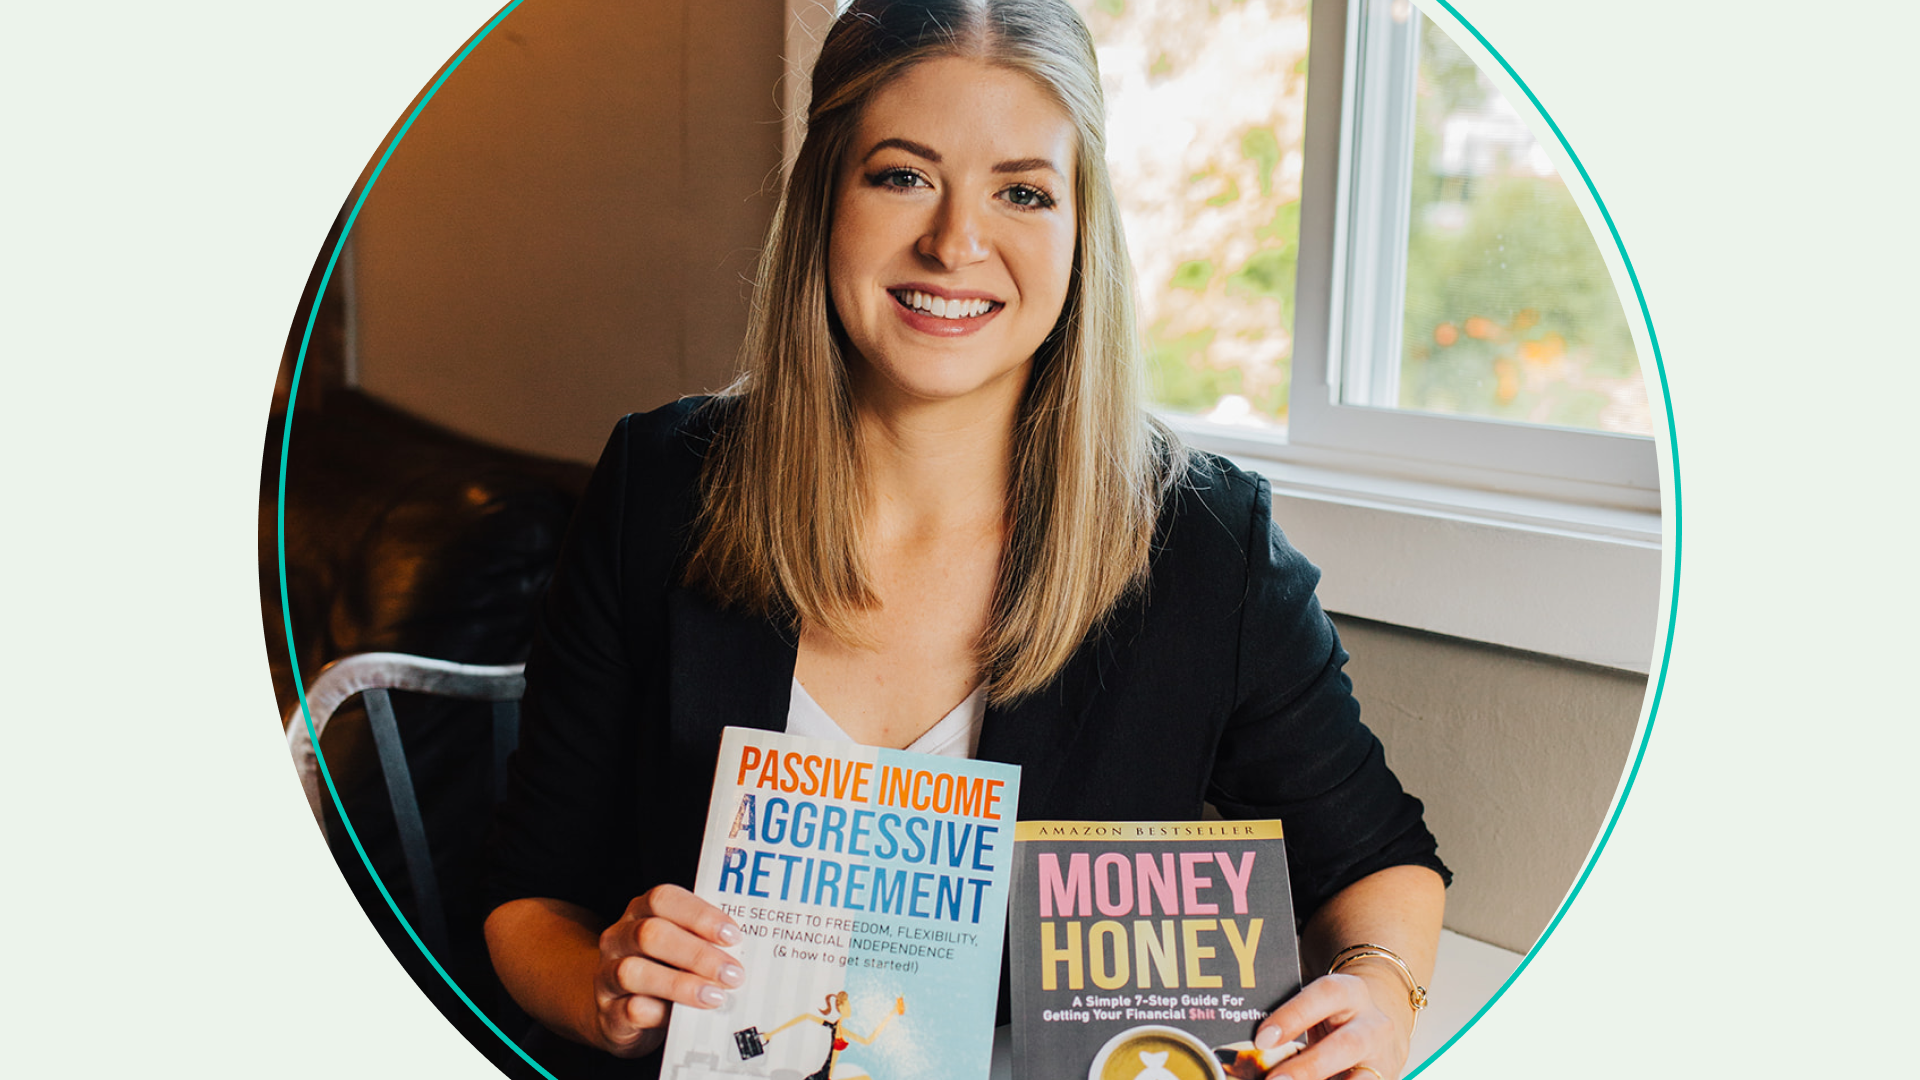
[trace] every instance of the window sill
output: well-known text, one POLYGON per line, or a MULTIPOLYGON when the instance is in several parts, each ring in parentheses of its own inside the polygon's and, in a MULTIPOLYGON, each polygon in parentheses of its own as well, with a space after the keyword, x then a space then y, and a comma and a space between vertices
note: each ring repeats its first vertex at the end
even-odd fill
POLYGON ((1653 660, 1662 567, 1662 519, 1658 510, 1623 508, 1383 474, 1180 417, 1164 417, 1191 447, 1218 453, 1271 481, 1275 517, 1290 541, 1323 570, 1319 600, 1331 612, 1643 674, 1653 660))

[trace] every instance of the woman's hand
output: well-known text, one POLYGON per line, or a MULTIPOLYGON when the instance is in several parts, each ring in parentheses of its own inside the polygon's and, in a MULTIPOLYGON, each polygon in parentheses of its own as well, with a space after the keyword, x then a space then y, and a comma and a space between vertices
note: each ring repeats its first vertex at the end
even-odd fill
POLYGON ((660 885, 630 902, 623 917, 599 935, 600 960, 594 980, 595 1044, 619 1057, 636 1057, 651 1052, 663 1042, 670 1004, 677 1003, 697 1008, 714 1008, 725 1002, 725 989, 741 986, 745 973, 736 960, 720 947, 737 944, 742 938, 735 923, 717 908, 676 885, 660 885))
POLYGON ((1371 1077, 1365 1068, 1354 1071, 1353 1080, 1394 1080, 1405 1065, 1411 1030, 1411 1012, 1403 986, 1383 982, 1376 988, 1357 970, 1353 973, 1330 974, 1314 980, 1262 1021, 1254 1040, 1256 1047, 1269 1051, 1293 1039, 1307 1042, 1307 1048, 1277 1064, 1267 1075, 1267 1080, 1331 1080, 1363 1065, 1375 1071, 1371 1077), (1396 990, 1401 1011, 1408 1015, 1398 1022, 1382 1008, 1392 1008, 1396 990))
POLYGON ((1294 1039, 1307 1042, 1307 1048, 1270 1068, 1267 1077, 1294 1080, 1395 1080, 1404 1070, 1415 1018, 1407 980, 1421 986, 1430 983, 1444 906, 1444 885, 1436 871, 1408 864, 1379 870, 1342 889, 1313 913, 1301 935, 1301 965, 1307 970, 1328 970, 1337 960, 1341 971, 1315 979, 1263 1021, 1254 1043, 1265 1050, 1294 1039), (1344 954, 1365 944, 1376 952, 1342 959, 1344 954), (1404 960, 1406 969, 1379 954, 1390 951, 1404 960))

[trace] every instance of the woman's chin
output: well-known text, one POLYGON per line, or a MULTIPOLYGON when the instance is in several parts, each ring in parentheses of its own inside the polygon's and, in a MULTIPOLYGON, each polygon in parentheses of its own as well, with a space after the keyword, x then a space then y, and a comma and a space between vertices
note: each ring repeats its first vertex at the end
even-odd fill
POLYGON ((887 409, 958 408, 1013 408, 1024 390, 1029 364, 1022 363, 1011 368, 997 371, 981 371, 975 365, 931 364, 894 367, 873 371, 873 377, 859 382, 856 392, 864 406, 887 409))

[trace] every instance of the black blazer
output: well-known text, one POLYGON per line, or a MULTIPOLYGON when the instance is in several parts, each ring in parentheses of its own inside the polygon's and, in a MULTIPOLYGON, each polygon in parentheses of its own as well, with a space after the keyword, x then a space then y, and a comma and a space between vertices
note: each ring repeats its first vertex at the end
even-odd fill
MULTIPOLYGON (((977 756, 1021 765, 1020 817, 1027 819, 1188 820, 1210 803, 1228 818, 1277 817, 1284 821, 1297 917, 1303 921, 1339 889, 1385 866, 1418 863, 1445 874, 1417 800, 1403 792, 1358 713, 1334 629, 1313 596, 1319 572, 1286 542, 1272 520, 1267 482, 1210 455, 1197 455, 1189 476, 1162 509, 1148 588, 1123 604, 1045 690, 986 714, 977 756)), ((726 724, 784 730, 798 642, 789 628, 717 605, 677 581, 697 508, 699 470, 725 407, 688 399, 620 421, 593 475, 564 545, 528 661, 522 737, 495 835, 491 901, 541 896, 577 903, 613 921, 632 898, 658 883, 693 883, 721 730, 726 724)))

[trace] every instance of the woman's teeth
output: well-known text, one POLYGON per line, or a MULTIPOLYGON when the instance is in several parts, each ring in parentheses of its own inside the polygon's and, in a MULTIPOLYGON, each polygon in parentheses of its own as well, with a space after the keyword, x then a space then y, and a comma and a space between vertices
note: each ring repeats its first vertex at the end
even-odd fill
POLYGON ((946 319, 957 319, 975 317, 986 314, 994 305, 993 301, 982 299, 947 299, 916 291, 897 291, 892 294, 904 305, 920 313, 946 319))

